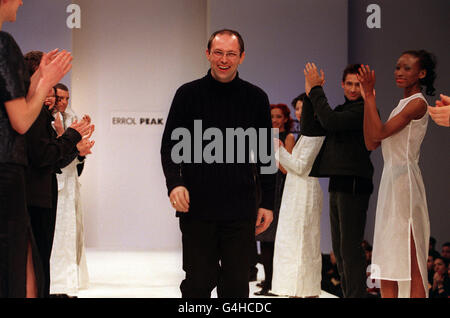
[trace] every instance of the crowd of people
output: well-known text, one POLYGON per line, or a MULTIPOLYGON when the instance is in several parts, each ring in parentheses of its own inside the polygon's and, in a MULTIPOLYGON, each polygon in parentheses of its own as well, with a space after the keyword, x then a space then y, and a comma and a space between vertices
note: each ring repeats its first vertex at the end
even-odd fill
POLYGON ((79 285, 78 273, 82 262, 82 229, 79 223, 81 216, 77 177, 81 171, 76 168, 90 152, 95 142, 90 139, 94 130, 89 115, 78 120, 68 107, 69 95, 68 87, 58 82, 70 71, 72 58, 70 52, 56 49, 47 53, 32 51, 24 56, 11 34, 1 31, 2 23, 15 21, 18 8, 23 4, 21 0, 2 0, 0 4, 0 136, 0 297, 24 298, 49 297, 76 297, 79 285), (69 233, 77 233, 75 238, 69 233))
MULTIPOLYGON (((300 125, 300 136, 295 140, 290 132, 291 122, 290 111, 285 104, 269 104, 266 94, 256 87, 240 78, 237 69, 245 57, 244 42, 238 31, 223 29, 211 34, 206 52, 211 68, 204 78, 185 84, 178 89, 172 104, 162 140, 161 155, 170 201, 180 219, 183 248, 183 268, 187 275, 181 286, 183 297, 210 297, 211 290, 217 286, 219 297, 248 295, 248 282, 256 279, 256 240, 260 243, 259 261, 263 264, 264 277, 256 296, 318 297, 322 287, 346 298, 367 297, 427 297, 429 292, 425 275, 430 231, 425 191, 418 163, 420 148, 428 123, 429 113, 436 123, 446 125, 443 114, 449 101, 442 95, 435 107, 430 107, 422 93, 423 87, 428 95, 434 95, 435 68, 436 62, 434 55, 424 50, 406 51, 398 58, 394 74, 397 86, 402 89, 404 95, 385 124, 381 121, 375 98, 375 73, 368 65, 350 64, 344 69, 341 85, 345 99, 345 103, 334 108, 329 105, 323 86, 326 75, 313 63, 306 63, 304 71, 306 91, 292 102, 300 125), (174 162, 169 156, 176 142, 169 136, 180 126, 193 131, 192 118, 204 121, 208 127, 242 127, 273 128, 276 136, 273 140, 278 171, 271 176, 257 171, 264 164, 260 157, 246 165, 228 165, 182 162, 174 162), (322 192, 317 178, 329 178, 330 218, 333 254, 328 257, 320 254, 320 216, 322 209, 322 192), (378 192, 374 245, 363 244, 368 204, 373 190, 378 192), (380 187, 376 190, 372 181, 374 170, 369 153, 381 145, 385 162, 380 187), (256 238, 249 234, 255 222, 256 238), (194 250, 205 256, 200 259, 194 257, 194 250), (227 200, 223 200, 222 193, 227 193, 227 200), (233 269, 239 276, 229 274, 233 269), (248 272, 245 283, 243 273, 248 272), (231 248, 237 255, 230 255, 231 248)), ((445 280, 438 276, 435 286, 443 286, 445 280)))
MULTIPOLYGON (((284 148, 283 141, 275 140, 280 146, 280 172, 287 173, 281 166, 288 163, 287 158, 296 162, 286 179, 309 172, 309 177, 330 177, 330 217, 332 232, 333 251, 331 255, 322 255, 322 279, 315 272, 321 265, 317 260, 320 225, 313 204, 302 210, 302 204, 312 204, 314 199, 303 196, 298 202, 294 200, 309 188, 305 183, 297 188, 285 187, 282 193, 275 192, 275 199, 282 197, 281 211, 275 207, 274 213, 279 218, 272 257, 274 276, 266 273, 262 290, 254 295, 273 296, 277 294, 295 297, 317 297, 317 290, 305 292, 309 287, 321 283, 322 289, 341 297, 439 297, 446 296, 448 259, 439 257, 427 267, 437 268, 435 274, 428 274, 429 288, 425 277, 427 242, 430 234, 425 192, 418 165, 420 146, 426 131, 429 112, 437 124, 446 126, 445 116, 440 111, 449 102, 443 94, 435 107, 430 107, 420 91, 424 85, 429 96, 434 94, 435 58, 431 53, 422 50, 404 52, 398 60, 395 72, 397 86, 404 89, 404 96, 385 124, 381 123, 375 101, 375 73, 368 65, 354 64, 346 67, 342 81, 346 103, 331 110, 321 87, 324 81, 323 70, 319 73, 315 65, 308 63, 304 70, 306 91, 302 112, 297 116, 301 123, 300 137, 294 147, 299 146, 306 135, 308 122, 312 123, 316 117, 325 139, 324 145, 316 150, 302 144, 304 154, 300 155, 284 148), (373 169, 369 156, 371 151, 381 145, 383 140, 385 166, 379 191, 374 242, 375 268, 371 267, 373 248, 365 241, 359 246, 364 233, 365 219, 369 197, 373 190, 372 179, 373 169), (366 158, 366 168, 351 157, 360 148, 359 158, 366 158), (308 165, 308 160, 320 163, 321 157, 327 159, 321 168, 308 165), (346 162, 346 166, 341 164, 336 164, 337 157, 346 162), (271 293, 265 286, 274 286, 271 293), (350 176, 352 168, 355 173, 354 177, 350 176), (305 119, 311 113, 311 119, 305 119), (305 153, 314 150, 311 155, 305 153), (311 94, 311 87, 316 91, 311 94), (337 133, 339 141, 335 141, 337 133)), ((276 115, 272 112, 273 128, 278 126, 276 115)), ((319 216, 321 211, 321 201, 317 204, 319 216)), ((267 260, 262 257, 265 271, 267 260)))

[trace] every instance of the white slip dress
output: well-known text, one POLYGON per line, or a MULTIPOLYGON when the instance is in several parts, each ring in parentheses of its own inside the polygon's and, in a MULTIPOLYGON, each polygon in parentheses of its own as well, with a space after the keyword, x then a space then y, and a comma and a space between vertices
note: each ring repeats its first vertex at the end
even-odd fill
MULTIPOLYGON (((425 291, 428 298, 427 265, 430 229, 425 189, 419 165, 420 148, 427 129, 429 115, 428 111, 422 118, 412 121, 400 131, 381 142, 384 165, 379 189, 374 234, 372 261, 372 270, 371 279, 398 281, 399 285, 399 297, 410 297, 411 268, 411 233, 414 239, 416 250, 416 255, 425 291)), ((399 114, 409 102, 415 99, 420 98, 427 102, 421 92, 401 100, 398 105, 392 112, 389 119, 399 114)))

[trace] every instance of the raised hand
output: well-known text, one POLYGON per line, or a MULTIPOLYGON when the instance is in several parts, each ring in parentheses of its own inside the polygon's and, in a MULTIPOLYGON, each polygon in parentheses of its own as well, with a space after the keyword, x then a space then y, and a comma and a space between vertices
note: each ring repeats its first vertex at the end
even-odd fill
POLYGON ((325 78, 323 70, 320 70, 320 76, 318 70, 315 64, 313 63, 308 62, 305 66, 304 72, 305 78, 305 91, 308 96, 311 89, 316 86, 323 86, 325 82, 325 78))
POLYGON ((86 121, 83 120, 79 122, 78 121, 74 121, 70 127, 71 128, 76 130, 82 137, 83 138, 89 134, 90 134, 92 129, 93 129, 90 124, 86 121))
POLYGON ((91 141, 87 138, 83 138, 80 142, 78 142, 76 146, 79 152, 79 155, 82 156, 87 156, 87 155, 92 153, 91 150, 95 143, 95 140, 91 141))
POLYGON ((85 114, 82 119, 83 121, 87 121, 85 122, 91 123, 91 119, 89 115, 85 114))
POLYGON ((41 79, 43 83, 52 87, 58 83, 70 70, 72 66, 71 62, 73 58, 72 59, 71 53, 64 50, 60 52, 55 52, 55 50, 47 54, 45 54, 39 68, 41 79))
POLYGON ((360 69, 359 70, 359 74, 357 74, 357 77, 360 83, 362 90, 361 88, 361 93, 363 98, 366 99, 367 96, 371 95, 375 95, 374 90, 376 80, 375 75, 375 71, 370 69, 371 68, 367 65, 361 65, 360 69))

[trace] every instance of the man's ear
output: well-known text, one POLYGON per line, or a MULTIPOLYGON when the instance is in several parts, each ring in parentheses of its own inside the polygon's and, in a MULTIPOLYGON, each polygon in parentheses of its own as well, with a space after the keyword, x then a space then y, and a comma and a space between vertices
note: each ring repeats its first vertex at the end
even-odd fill
POLYGON ((245 52, 246 51, 242 52, 242 55, 241 53, 239 64, 242 64, 243 60, 244 62, 245 56, 245 52))

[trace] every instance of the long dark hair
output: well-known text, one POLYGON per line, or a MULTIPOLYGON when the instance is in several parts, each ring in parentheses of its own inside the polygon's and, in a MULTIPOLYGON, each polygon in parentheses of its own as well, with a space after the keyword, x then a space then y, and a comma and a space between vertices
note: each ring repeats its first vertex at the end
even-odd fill
POLYGON ((434 86, 434 82, 437 76, 435 69, 437 63, 435 55, 425 50, 409 50, 402 53, 402 55, 411 55, 418 58, 421 70, 426 70, 426 76, 422 79, 420 81, 421 86, 425 86, 426 90, 426 94, 433 97, 436 90, 434 86))

